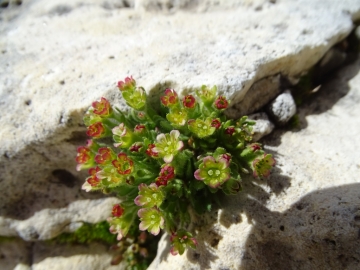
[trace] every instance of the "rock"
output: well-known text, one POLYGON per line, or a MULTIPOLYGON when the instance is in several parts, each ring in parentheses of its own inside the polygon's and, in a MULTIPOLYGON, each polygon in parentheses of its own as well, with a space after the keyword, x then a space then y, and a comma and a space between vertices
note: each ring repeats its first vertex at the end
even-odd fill
POLYGON ((295 115, 296 111, 296 105, 290 91, 288 91, 288 90, 278 96, 271 102, 267 105, 267 112, 268 112, 270 116, 278 126, 282 126, 286 124, 290 119, 291 117, 295 115))
POLYGON ((346 53, 338 48, 331 48, 324 56, 316 66, 315 68, 315 72, 314 76, 316 79, 316 81, 320 82, 324 81, 329 74, 331 72, 335 70, 343 65, 345 61, 347 56, 346 53))
POLYGON ((194 251, 189 251, 181 256, 173 256, 168 254, 168 238, 161 240, 159 252, 149 269, 168 269, 176 265, 177 269, 357 269, 360 258, 359 240, 360 224, 360 204, 359 199, 360 181, 357 176, 360 171, 360 153, 354 150, 360 148, 360 141, 356 139, 360 131, 360 106, 360 60, 345 68, 335 76, 336 80, 327 82, 311 101, 298 109, 301 126, 300 130, 295 132, 282 130, 276 130, 263 140, 266 150, 274 155, 277 164, 270 177, 265 182, 248 178, 243 179, 244 188, 240 195, 224 198, 222 209, 214 211, 207 216, 205 222, 200 219, 194 224, 194 229, 198 231, 198 248, 194 251))
POLYGON ((247 116, 250 117, 248 118, 255 121, 256 123, 253 127, 253 140, 254 142, 258 141, 263 137, 269 134, 273 131, 274 127, 274 125, 269 119, 266 113, 262 112, 263 113, 258 113, 247 116))
POLYGON ((94 270, 123 269, 117 265, 113 266, 111 264, 112 254, 109 252, 107 247, 101 244, 97 243, 86 245, 72 245, 70 246, 65 244, 61 245, 54 245, 54 244, 38 242, 34 244, 33 251, 33 262, 31 270, 46 270, 50 269, 57 270, 67 269, 72 270, 81 269, 94 270))
POLYGON ((76 201, 61 209, 50 209, 46 208, 40 211, 34 213, 34 215, 25 220, 17 220, 9 218, 0 217, 0 229, 1 235, 10 236, 18 236, 25 240, 29 241, 46 240, 54 238, 63 232, 74 232, 83 222, 94 223, 101 222, 111 215, 112 205, 119 203, 119 200, 115 198, 103 198, 105 199, 91 200, 82 200, 76 201))
POLYGON ((31 260, 31 244, 25 242, 19 239, 14 239, 11 238, 7 239, 0 239, 1 243, 0 244, 0 268, 3 270, 30 270, 31 260))
POLYGON ((281 77, 279 73, 278 75, 267 77, 258 81, 253 84, 245 96, 243 100, 234 105, 239 115, 244 115, 258 111, 267 104, 278 95, 281 91, 281 77))

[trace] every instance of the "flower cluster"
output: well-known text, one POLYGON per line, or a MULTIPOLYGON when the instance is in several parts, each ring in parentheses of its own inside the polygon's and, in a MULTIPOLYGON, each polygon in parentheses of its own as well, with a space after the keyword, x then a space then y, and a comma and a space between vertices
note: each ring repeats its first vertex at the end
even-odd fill
POLYGON ((102 97, 99 101, 95 101, 84 116, 84 122, 87 127, 87 134, 90 138, 86 146, 78 147, 76 159, 78 170, 88 169, 89 174, 83 186, 86 191, 100 190, 106 193, 113 192, 122 199, 121 203, 114 206, 111 216, 108 220, 111 232, 118 235, 118 240, 126 238, 136 226, 138 231, 146 232, 157 236, 163 228, 171 235, 171 251, 172 255, 183 254, 187 247, 195 249, 197 244, 194 234, 186 229, 191 221, 188 211, 190 207, 200 214, 207 210, 215 202, 214 197, 219 190, 229 195, 238 193, 241 189, 241 173, 251 172, 255 178, 267 177, 275 163, 273 157, 262 150, 260 144, 252 143, 252 122, 245 116, 237 120, 228 120, 223 113, 231 102, 224 96, 217 94, 217 87, 202 86, 193 93, 180 97, 174 89, 166 89, 160 100, 162 108, 159 114, 149 104, 144 88, 138 87, 133 77, 128 77, 118 83, 118 87, 125 101, 131 109, 127 112, 123 112, 111 106, 108 100, 102 97))

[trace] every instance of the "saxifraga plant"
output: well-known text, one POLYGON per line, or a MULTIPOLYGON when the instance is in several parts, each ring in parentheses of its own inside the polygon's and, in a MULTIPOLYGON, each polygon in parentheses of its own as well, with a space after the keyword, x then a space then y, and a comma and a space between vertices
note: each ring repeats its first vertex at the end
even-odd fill
MULTIPOLYGON (((76 160, 78 164, 77 169, 89 169, 89 175, 82 188, 87 191, 101 190, 105 193, 115 193, 123 201, 113 207, 112 216, 108 220, 111 232, 116 234, 119 241, 135 235, 145 237, 139 231, 146 231, 157 236, 162 228, 170 234, 171 254, 183 254, 187 247, 194 249, 198 245, 194 234, 186 229, 191 221, 188 208, 192 207, 199 215, 211 209, 216 193, 221 192, 230 195, 241 192, 241 173, 252 173, 255 178, 267 177, 275 163, 271 154, 266 154, 262 149, 260 144, 252 142, 252 127, 254 123, 245 116, 237 120, 227 119, 224 113, 230 102, 223 96, 218 96, 216 86, 210 88, 203 86, 195 91, 196 95, 186 95, 181 99, 173 89, 166 89, 160 100, 164 114, 157 112, 151 107, 144 89, 137 86, 133 77, 128 77, 123 81, 118 82, 118 86, 127 104, 131 109, 126 113, 112 107, 105 97, 93 103, 83 118, 87 129, 87 135, 91 137, 86 146, 78 147, 76 160)), ((134 247, 136 240, 127 248, 135 251, 140 249, 134 247)), ((146 250, 142 249, 142 255, 146 257, 146 250)))

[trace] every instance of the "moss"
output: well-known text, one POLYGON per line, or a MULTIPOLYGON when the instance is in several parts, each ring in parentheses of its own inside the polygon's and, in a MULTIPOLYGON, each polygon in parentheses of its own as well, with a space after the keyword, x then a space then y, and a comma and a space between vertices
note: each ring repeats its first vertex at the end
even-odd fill
POLYGON ((109 226, 108 222, 104 221, 96 224, 85 223, 78 229, 72 233, 63 233, 55 238, 51 240, 57 243, 64 244, 66 243, 71 244, 87 244, 93 242, 102 242, 109 245, 117 243, 116 235, 109 233, 109 226))
POLYGON ((15 240, 15 239, 19 239, 16 237, 2 236, 0 234, 0 244, 3 243, 15 240))

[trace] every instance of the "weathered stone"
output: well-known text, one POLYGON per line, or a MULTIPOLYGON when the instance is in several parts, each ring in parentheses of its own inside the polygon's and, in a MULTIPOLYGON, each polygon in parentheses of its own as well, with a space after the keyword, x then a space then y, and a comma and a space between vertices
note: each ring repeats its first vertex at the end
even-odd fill
POLYGON ((31 244, 26 242, 19 239, 1 239, 0 246, 0 269, 5 270, 30 270, 31 260, 31 244))
POLYGON ((267 77, 258 81, 253 84, 245 96, 243 100, 239 102, 234 106, 240 115, 244 115, 258 111, 260 109, 267 104, 278 95, 281 91, 281 78, 280 74, 273 76, 267 77))
POLYGON ((0 217, 0 229, 1 235, 12 236, 18 236, 27 241, 44 240, 53 238, 64 232, 71 232, 76 230, 82 222, 97 223, 106 219, 111 214, 112 206, 120 201, 115 198, 103 198, 105 199, 91 200, 82 200, 76 201, 61 209, 52 209, 46 208, 33 214, 30 218, 23 220, 19 220, 8 218, 0 217))
POLYGON ((329 82, 320 89, 317 96, 298 110, 301 126, 297 132, 277 130, 263 140, 266 150, 274 155, 277 164, 272 174, 266 182, 253 180, 249 178, 243 179, 244 189, 240 195, 225 198, 222 203, 223 208, 208 215, 205 222, 201 219, 195 222, 194 229, 198 231, 197 239, 199 243, 197 251, 189 251, 181 256, 173 256, 168 253, 168 238, 161 239, 159 253, 149 269, 169 269, 175 265, 179 269, 351 269, 358 269, 360 258, 359 238, 360 226, 360 203, 359 199, 360 181, 357 176, 360 171, 360 152, 354 150, 360 147, 357 137, 360 132, 360 105, 360 59, 354 64, 344 69, 336 75, 337 79, 329 82))
POLYGON ((314 77, 315 77, 317 81, 324 81, 325 78, 326 80, 326 75, 335 70, 343 65, 346 59, 346 53, 338 48, 331 48, 324 56, 316 66, 314 77))
POLYGON ((258 141, 263 137, 269 134, 273 131, 274 127, 274 125, 269 119, 266 113, 262 112, 263 113, 258 113, 247 116, 249 117, 249 119, 256 121, 256 123, 253 127, 253 141, 258 141))
POLYGON ((268 112, 270 116, 278 126, 282 126, 286 124, 290 119, 291 117, 295 115, 296 111, 296 105, 290 91, 287 90, 278 96, 271 102, 267 105, 267 112, 268 112))
POLYGON ((123 269, 117 265, 113 266, 111 264, 112 256, 107 247, 101 244, 95 243, 87 245, 72 245, 70 246, 65 244, 61 245, 56 245, 48 243, 38 242, 34 244, 33 251, 33 262, 31 270, 46 270, 51 269, 55 270, 72 269, 103 270, 112 269, 123 269))

